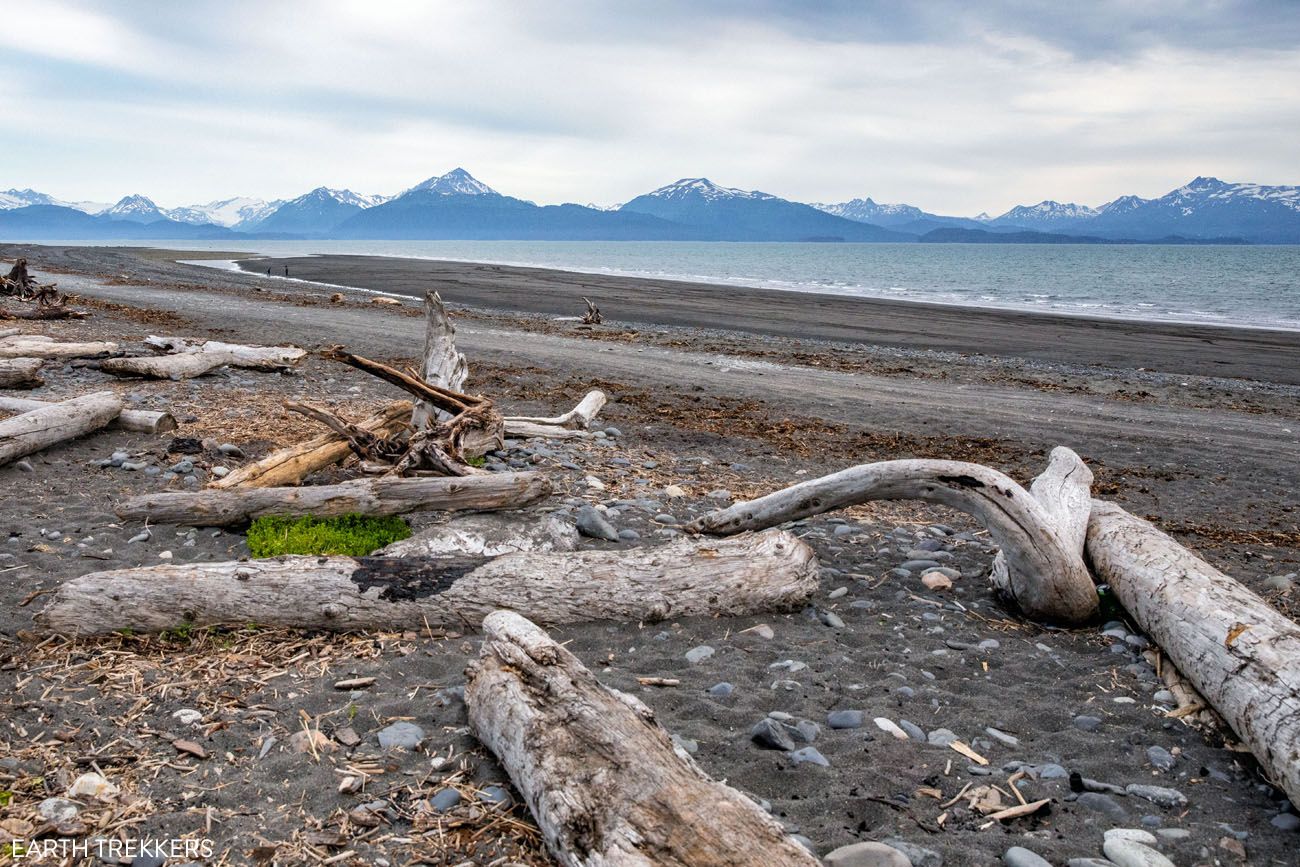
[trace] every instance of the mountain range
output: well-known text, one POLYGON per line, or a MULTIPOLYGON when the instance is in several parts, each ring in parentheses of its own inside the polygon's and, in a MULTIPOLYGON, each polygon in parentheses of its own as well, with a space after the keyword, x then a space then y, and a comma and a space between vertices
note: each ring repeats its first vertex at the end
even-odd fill
POLYGON ((419 183, 394 196, 370 195, 322 186, 289 201, 239 197, 167 209, 142 194, 129 195, 112 204, 64 201, 30 189, 0 190, 0 240, 181 239, 237 240, 243 238, 778 241, 1024 243, 1300 243, 1300 187, 1233 183, 1202 176, 1154 200, 1127 195, 1095 207, 1049 200, 1015 207, 998 216, 965 217, 935 214, 907 204, 882 204, 865 197, 832 204, 795 202, 766 192, 725 187, 704 178, 685 178, 611 207, 572 204, 544 205, 502 194, 460 168, 419 183))

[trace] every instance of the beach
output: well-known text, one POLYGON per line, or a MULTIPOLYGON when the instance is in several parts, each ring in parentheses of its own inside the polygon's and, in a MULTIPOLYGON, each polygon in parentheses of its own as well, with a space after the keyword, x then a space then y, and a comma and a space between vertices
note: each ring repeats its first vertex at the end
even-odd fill
MULTIPOLYGON (((27 257, 35 270, 83 299, 93 317, 82 322, 18 323, 24 330, 132 342, 154 333, 314 348, 335 345, 395 363, 414 363, 424 331, 418 299, 435 288, 450 308, 471 371, 468 389, 490 395, 513 414, 551 415, 596 386, 610 395, 602 439, 515 444, 502 459, 544 469, 558 486, 550 507, 567 516, 582 503, 600 504, 647 546, 668 540, 675 521, 857 463, 917 456, 984 462, 1027 484, 1056 444, 1073 447, 1096 473, 1094 492, 1152 521, 1294 618, 1290 576, 1300 567, 1300 332, 1061 316, 454 262, 350 256, 262 259, 236 251, 198 253, 4 244, 0 258, 27 257), (602 326, 578 328, 586 296, 602 309, 602 326), (238 261, 241 273, 176 260, 238 261), (376 292, 406 301, 376 305, 376 292)), ((887 839, 941 856, 944 865, 991 864, 1020 840, 1057 862, 1100 854, 1101 830, 1119 826, 1163 830, 1162 844, 1178 863, 1209 863, 1227 837, 1243 843, 1253 864, 1290 864, 1294 837, 1270 823, 1281 805, 1246 755, 1224 747, 1222 737, 1166 718, 1160 677, 1138 635, 1040 628, 1006 610, 986 581, 993 546, 970 518, 938 506, 887 502, 811 519, 793 529, 819 553, 821 585, 807 609, 761 617, 568 626, 553 632, 606 683, 637 695, 708 773, 752 794, 820 853, 859 839, 887 839), (1054 799, 1047 815, 991 828, 959 802, 937 826, 941 806, 967 784, 1000 784, 1022 769, 1025 796, 1054 799), (772 711, 819 726, 813 742, 830 766, 803 766, 750 742, 750 728, 772 711), (1072 790, 1068 772, 1113 786, 1148 783, 1179 790, 1188 804, 1172 809, 1112 789, 1072 790), (943 596, 901 565, 919 549, 941 552, 956 586, 943 596), (875 717, 908 722, 924 739, 897 740, 872 724, 875 717), (945 729, 989 759, 981 766, 944 746, 945 729), (864 728, 830 729, 828 713, 861 709, 864 728), (638 677, 671 677, 674 687, 641 686, 638 677), (692 663, 686 653, 702 646, 715 652, 692 663)), ((155 804, 141 830, 190 833, 214 816, 217 840, 243 860, 254 832, 286 853, 370 803, 392 836, 409 838, 438 819, 421 805, 441 787, 460 787, 469 807, 477 793, 507 782, 497 764, 468 734, 458 690, 478 636, 235 635, 225 682, 204 672, 215 641, 116 637, 111 667, 90 641, 31 648, 33 594, 97 569, 248 556, 238 533, 159 525, 142 541, 110 511, 115 499, 182 483, 92 464, 121 449, 161 469, 175 461, 166 437, 105 431, 33 456, 30 471, 0 466, 6 558, 0 566, 0 715, 26 726, 8 784, 66 774, 86 754, 155 804), (285 748, 305 717, 329 733, 350 724, 363 743, 319 757, 285 748), (426 735, 420 750, 384 757, 374 735, 396 720, 413 720, 426 735), (338 792, 338 767, 383 766, 361 797, 338 792), (170 767, 179 737, 202 740, 208 758, 170 767), (108 678, 140 683, 78 706, 98 691, 99 664, 108 678), (331 684, 345 676, 377 678, 364 695, 336 691, 331 684), (175 714, 197 709, 203 721, 191 730, 175 714), (156 778, 131 770, 130 748, 156 778), (294 809, 262 811, 268 796, 294 809), (126 720, 122 726, 97 728, 98 717, 126 720)), ((280 406, 285 399, 320 401, 354 417, 396 393, 353 371, 314 357, 293 377, 242 371, 180 382, 122 382, 86 365, 48 365, 41 400, 109 387, 138 405, 173 407, 183 418, 178 435, 235 444, 249 460, 316 431, 280 406)), ((369 857, 412 857, 414 845, 369 839, 353 844, 369 857)), ((537 842, 520 831, 519 853, 537 842)), ((200 473, 222 458, 201 456, 200 473)))

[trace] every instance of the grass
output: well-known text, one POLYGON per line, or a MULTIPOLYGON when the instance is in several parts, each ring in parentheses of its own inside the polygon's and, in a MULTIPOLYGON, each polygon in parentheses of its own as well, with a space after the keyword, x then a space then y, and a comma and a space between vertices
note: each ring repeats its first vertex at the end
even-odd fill
POLYGON ((309 516, 300 518, 262 517, 253 522, 247 533, 247 543, 251 555, 256 558, 270 557, 289 554, 363 556, 393 542, 410 537, 411 529, 403 519, 396 517, 379 517, 350 514, 336 517, 318 518, 309 516))

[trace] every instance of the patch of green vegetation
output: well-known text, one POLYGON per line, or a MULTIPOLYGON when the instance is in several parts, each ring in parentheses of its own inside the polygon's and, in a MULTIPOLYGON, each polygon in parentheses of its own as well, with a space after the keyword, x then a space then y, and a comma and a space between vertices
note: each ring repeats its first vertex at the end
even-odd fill
POLYGON ((410 537, 411 529, 403 519, 394 516, 380 517, 350 514, 336 517, 318 518, 309 516, 300 518, 264 517, 256 519, 247 532, 247 543, 251 555, 256 558, 279 556, 287 554, 365 556, 386 545, 410 537))
POLYGON ((190 643, 195 637, 195 627, 193 623, 189 622, 184 622, 174 628, 162 631, 159 635, 161 639, 186 644, 190 643))
POLYGON ((464 461, 470 466, 481 468, 486 465, 486 457, 481 455, 480 456, 468 457, 464 461))
POLYGON ((0 791, 0 807, 8 807, 12 801, 12 792, 8 791, 0 791))

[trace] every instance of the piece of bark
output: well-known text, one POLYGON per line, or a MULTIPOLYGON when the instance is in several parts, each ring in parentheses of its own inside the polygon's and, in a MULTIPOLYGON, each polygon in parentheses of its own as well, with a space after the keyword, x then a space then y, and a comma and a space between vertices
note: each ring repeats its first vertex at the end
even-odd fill
POLYGON ((1145 632, 1159 645, 1165 655, 1211 704, 1256 757, 1265 771, 1295 802, 1300 803, 1300 626, 1236 581, 1214 568, 1163 532, 1112 503, 1093 500, 1085 550, 1094 569, 1145 632))
POLYGON ((39 375, 43 362, 41 358, 12 358, 0 359, 0 388, 19 388, 23 389, 39 387, 45 382, 39 375))
MULTIPOLYGON (((331 431, 301 443, 278 450, 257 461, 234 470, 224 478, 212 481, 208 487, 216 489, 289 486, 297 484, 312 473, 341 461, 352 454, 348 441, 336 432, 331 431)), ((411 414, 412 402, 403 400, 391 403, 357 424, 359 428, 377 436, 389 437, 406 427, 411 414)))
MULTIPOLYGON (((177 420, 169 412, 123 409, 119 415, 104 427, 108 428, 133 432, 156 433, 168 432, 178 428, 177 420)), ((0 396, 0 411, 22 413, 37 409, 53 406, 52 402, 0 396)), ((0 362, 0 371, 4 363, 0 362)))
POLYGON ((112 392, 99 392, 40 408, 0 421, 0 466, 56 444, 78 437, 103 427, 122 411, 122 400, 112 392))
POLYGON ((523 515, 512 513, 486 513, 454 518, 447 522, 427 528, 406 539, 395 542, 376 552, 374 556, 393 557, 500 556, 508 553, 570 551, 576 550, 579 542, 578 533, 574 524, 555 514, 523 515))
MULTIPOLYGON (((379 629, 388 631, 432 626, 474 627, 497 608, 514 608, 550 625, 601 620, 636 622, 705 615, 740 616, 801 605, 815 589, 820 568, 810 548, 791 534, 776 531, 725 540, 679 540, 662 547, 618 551, 532 552, 495 557, 405 558, 365 558, 298 556, 224 563, 193 563, 125 569, 82 576, 62 584, 39 619, 46 628, 63 633, 94 633, 125 629, 156 631, 188 622, 196 626, 258 624, 330 630, 379 629)), ((435 479, 460 485, 466 480, 435 479)))
POLYGON ((58 342, 46 337, 34 335, 16 335, 0 339, 0 359, 25 358, 60 359, 104 357, 119 352, 118 344, 113 342, 58 342))
POLYGON ((980 465, 955 461, 909 459, 861 465, 700 516, 691 526, 692 531, 722 535, 763 528, 875 500, 917 499, 956 508, 980 520, 1005 554, 1009 574, 1007 587, 1021 610, 1031 618, 1070 624, 1092 620, 1098 612, 1097 593, 1080 551, 1072 547, 1070 534, 1058 531, 1054 514, 1027 491, 1004 474, 980 465))
MULTIPOLYGON (((425 291, 424 306, 426 325, 423 352, 423 362, 421 374, 425 382, 457 392, 463 392, 468 375, 468 363, 466 357, 456 349, 455 328, 437 291, 425 291)), ((412 426, 418 430, 428 427, 432 422, 449 418, 447 413, 423 401, 417 401, 412 418, 412 426)))
POLYGON ((491 510, 524 508, 552 494, 551 482, 537 472, 491 474, 454 478, 397 478, 359 479, 338 484, 295 487, 257 487, 189 492, 163 492, 138 496, 121 504, 115 512, 123 519, 202 526, 235 526, 265 515, 326 517, 354 513, 379 516, 422 510, 491 510))
POLYGON ((587 393, 573 409, 559 416, 551 417, 505 417, 508 433, 511 423, 526 423, 534 425, 565 428, 583 431, 588 429, 591 422, 608 401, 604 392, 598 389, 593 389, 587 393))
POLYGON ((496 611, 483 620, 485 635, 479 659, 468 668, 465 698, 470 725, 475 736, 493 752, 523 796, 553 857, 568 867, 814 867, 821 862, 786 834, 780 823, 746 795, 708 776, 655 720, 652 711, 637 698, 602 685, 576 657, 530 621, 511 611, 496 611))

